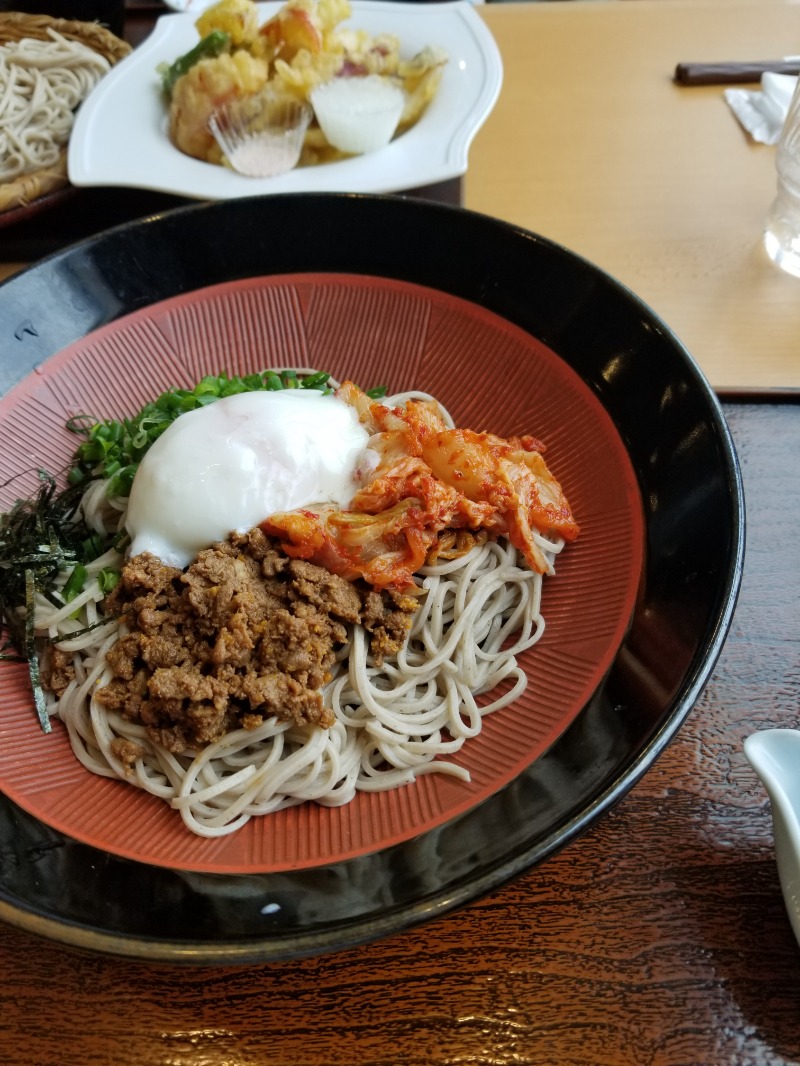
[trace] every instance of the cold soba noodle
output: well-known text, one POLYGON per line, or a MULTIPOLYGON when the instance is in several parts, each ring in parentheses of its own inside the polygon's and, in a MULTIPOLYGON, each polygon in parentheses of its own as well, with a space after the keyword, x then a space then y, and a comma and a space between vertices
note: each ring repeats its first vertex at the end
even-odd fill
POLYGON ((67 143, 74 119, 74 111, 104 74, 110 69, 110 63, 103 56, 81 43, 69 40, 51 29, 48 40, 25 39, 0 46, 0 182, 8 182, 37 169, 52 166, 57 162, 61 148, 67 143))
MULTIPOLYGON (((528 684, 516 657, 540 639, 545 625, 540 609, 543 572, 550 572, 565 538, 531 530, 531 551, 542 561, 536 571, 506 537, 477 536, 462 529, 441 541, 414 575, 419 603, 406 640, 398 652, 377 663, 370 651, 370 635, 360 623, 348 624, 346 643, 338 649, 332 679, 323 689, 323 705, 333 713, 333 724, 329 728, 266 717, 253 728, 237 728, 203 747, 177 754, 154 742, 146 726, 102 705, 93 695, 112 681, 113 673, 106 656, 128 629, 124 617, 103 622, 104 591, 97 576, 124 564, 115 548, 87 566, 88 578, 82 593, 58 609, 41 596, 36 599, 36 627, 70 656, 76 674, 58 699, 50 695, 50 712, 65 722, 76 757, 93 773, 124 779, 177 807, 188 829, 207 837, 234 832, 252 817, 311 800, 327 807, 347 804, 358 791, 381 791, 411 783, 421 773, 444 773, 468 780, 468 772, 452 760, 466 740, 479 734, 483 717, 513 702, 528 684), (141 748, 141 754, 129 766, 117 756, 124 740, 141 748), (448 543, 466 537, 468 552, 449 559, 448 543), (502 694, 479 707, 477 698, 504 683, 502 694)), ((108 495, 108 481, 92 482, 82 501, 87 525, 103 535, 127 528, 128 500, 108 495)), ((386 398, 382 404, 395 408, 424 393, 386 398)), ((568 540, 578 533, 569 515, 568 540)), ((444 413, 442 425, 453 428, 452 420, 444 413)))

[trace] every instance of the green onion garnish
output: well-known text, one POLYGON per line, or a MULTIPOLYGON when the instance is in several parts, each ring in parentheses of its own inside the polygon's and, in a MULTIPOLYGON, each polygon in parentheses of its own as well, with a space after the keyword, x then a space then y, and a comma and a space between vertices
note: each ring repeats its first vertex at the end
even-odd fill
POLYGON ((65 602, 70 602, 78 596, 84 589, 88 573, 86 567, 81 564, 77 564, 72 570, 63 588, 62 593, 65 602))
POLYGON ((121 576, 120 571, 112 568, 102 568, 98 574, 98 583, 101 591, 105 594, 110 593, 117 585, 121 576))

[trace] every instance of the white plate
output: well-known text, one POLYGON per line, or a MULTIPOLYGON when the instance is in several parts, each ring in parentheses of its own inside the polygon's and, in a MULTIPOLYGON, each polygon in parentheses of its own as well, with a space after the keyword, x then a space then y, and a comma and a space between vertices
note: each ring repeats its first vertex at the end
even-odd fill
POLYGON ((213 4, 217 0, 164 0, 165 6, 177 12, 184 12, 188 11, 197 16, 213 4))
MULTIPOLYGON (((143 188, 203 199, 226 199, 258 194, 296 192, 359 192, 388 193, 458 177, 466 171, 469 145, 497 101, 502 83, 502 62, 493 36, 467 0, 429 4, 352 0, 352 17, 348 24, 374 34, 393 33, 400 39, 402 55, 410 57, 426 45, 444 47, 449 57, 438 93, 418 124, 378 152, 322 165, 297 169, 283 175, 261 179, 247 178, 226 168, 195 160, 176 150, 167 136, 167 115, 156 67, 165 60, 170 62, 190 49, 198 40, 193 12, 160 16, 151 35, 108 73, 79 109, 69 144, 68 163, 69 180, 76 186, 119 186, 143 188)), ((280 3, 258 3, 261 22, 279 10, 280 3)))

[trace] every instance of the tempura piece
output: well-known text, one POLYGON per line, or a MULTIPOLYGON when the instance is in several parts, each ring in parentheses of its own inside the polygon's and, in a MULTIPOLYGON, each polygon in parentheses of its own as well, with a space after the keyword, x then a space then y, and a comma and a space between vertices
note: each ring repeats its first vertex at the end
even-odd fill
POLYGON ((302 49, 312 54, 318 54, 323 50, 325 42, 325 29, 320 11, 313 0, 288 0, 278 13, 263 26, 260 32, 270 46, 273 56, 289 64, 302 49))
POLYGON ((209 117, 217 109, 233 100, 245 97, 259 91, 266 85, 268 78, 267 62, 240 48, 231 54, 225 53, 217 57, 201 60, 176 82, 172 96, 169 120, 170 138, 180 150, 195 158, 214 163, 221 163, 221 152, 208 126, 209 117))
POLYGON ((409 61, 399 61, 397 69, 397 74, 401 81, 406 94, 406 103, 399 124, 400 129, 408 128, 416 123, 427 108, 437 93, 447 61, 447 55, 442 49, 434 47, 426 47, 409 61))
POLYGON ((201 38, 217 30, 229 35, 233 47, 248 46, 254 42, 258 34, 258 11, 251 0, 221 0, 200 15, 195 24, 201 38))

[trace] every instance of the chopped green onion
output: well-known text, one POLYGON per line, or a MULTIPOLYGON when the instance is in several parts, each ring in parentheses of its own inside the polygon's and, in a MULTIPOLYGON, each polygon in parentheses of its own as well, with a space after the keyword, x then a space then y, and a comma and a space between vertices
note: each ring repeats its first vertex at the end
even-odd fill
POLYGON ((111 496, 127 497, 130 493, 138 463, 134 463, 122 468, 119 472, 114 475, 110 481, 108 491, 111 496))
POLYGON ((104 552, 105 548, 106 538, 101 534, 95 532, 82 541, 81 548, 82 557, 84 561, 91 561, 99 557, 104 552))
POLYGON ((318 372, 303 379, 302 384, 304 388, 317 390, 327 385, 330 378, 330 374, 325 372, 318 372))
POLYGON ((98 574, 98 582, 101 592, 106 594, 112 591, 118 584, 121 576, 120 571, 112 568, 102 568, 98 574))
POLYGON ((88 414, 80 414, 67 420, 65 425, 67 430, 75 434, 82 435, 93 425, 97 423, 96 417, 88 414))
POLYGON ((81 564, 76 564, 69 576, 63 588, 62 593, 65 602, 70 602, 83 591, 88 574, 86 567, 81 564))

